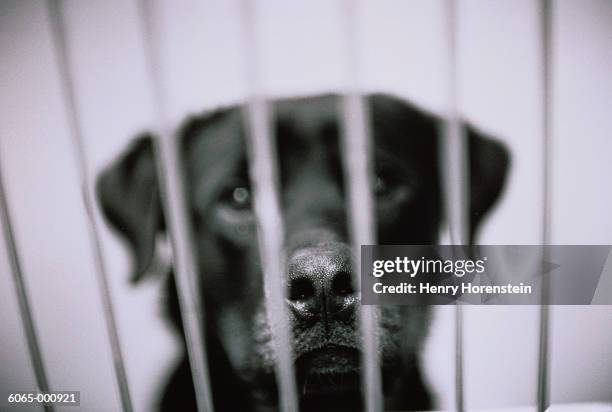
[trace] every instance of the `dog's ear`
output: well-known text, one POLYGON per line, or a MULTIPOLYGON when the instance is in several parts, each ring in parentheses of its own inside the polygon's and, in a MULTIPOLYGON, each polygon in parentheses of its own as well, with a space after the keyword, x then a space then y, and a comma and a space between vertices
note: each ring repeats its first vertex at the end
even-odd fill
POLYGON ((99 176, 96 186, 97 196, 100 202, 103 213, 112 226, 126 239, 133 253, 132 281, 137 281, 148 271, 154 256, 157 233, 164 229, 164 224, 159 195, 159 187, 157 182, 152 137, 146 134, 139 136, 136 140, 119 159, 115 161, 99 176))
POLYGON ((510 162, 509 153, 503 144, 491 138, 472 128, 467 128, 468 141, 470 189, 470 240, 474 240, 476 231, 483 218, 499 198, 505 183, 506 177, 510 162))

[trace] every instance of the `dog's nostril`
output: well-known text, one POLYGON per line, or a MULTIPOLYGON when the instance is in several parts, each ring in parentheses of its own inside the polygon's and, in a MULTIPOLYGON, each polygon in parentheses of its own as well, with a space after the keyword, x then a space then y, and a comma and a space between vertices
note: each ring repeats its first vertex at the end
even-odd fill
POLYGON ((306 278, 299 278, 292 281, 290 286, 289 295, 289 299, 293 301, 302 300, 306 300, 312 298, 315 294, 315 290, 314 286, 311 281, 306 278))
POLYGON ((354 290, 350 273, 344 272, 338 272, 334 278, 332 284, 332 294, 338 296, 342 296, 354 294, 354 290))

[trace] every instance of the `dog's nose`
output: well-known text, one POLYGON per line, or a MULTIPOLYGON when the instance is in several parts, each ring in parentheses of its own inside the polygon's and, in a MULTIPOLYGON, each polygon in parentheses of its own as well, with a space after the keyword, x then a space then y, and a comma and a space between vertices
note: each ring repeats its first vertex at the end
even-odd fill
POLYGON ((289 305, 297 318, 304 321, 313 321, 321 319, 326 323, 332 319, 343 320, 349 320, 353 317, 357 300, 352 281, 351 274, 350 249, 341 247, 327 248, 323 247, 301 249, 291 257, 289 264, 289 305))

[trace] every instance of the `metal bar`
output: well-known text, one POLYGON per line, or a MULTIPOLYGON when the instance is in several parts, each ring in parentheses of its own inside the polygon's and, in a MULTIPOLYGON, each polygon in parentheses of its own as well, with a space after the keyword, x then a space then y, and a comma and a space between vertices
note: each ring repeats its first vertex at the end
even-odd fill
MULTIPOLYGON (((351 242, 355 259, 355 281, 357 286, 356 290, 361 290, 361 266, 358 260, 361 245, 371 245, 376 243, 374 211, 370 179, 371 161, 369 157, 370 137, 368 131, 368 116, 363 97, 356 94, 350 94, 343 97, 342 108, 342 150, 344 159, 345 179, 347 183, 349 198, 351 242)), ((359 313, 360 327, 363 347, 362 356, 362 388, 365 406, 367 411, 382 411, 383 403, 379 364, 377 320, 376 307, 363 305, 359 313)))
MULTIPOLYGON (((445 189, 444 204, 451 245, 464 245, 470 242, 469 235, 469 213, 468 209, 469 189, 469 178, 467 161, 468 155, 466 137, 462 128, 458 107, 457 39, 457 5, 455 0, 450 0, 446 9, 446 15, 448 62, 448 80, 449 100, 444 131, 442 173, 445 189)), ((455 315, 455 409, 460 412, 464 411, 464 383, 463 352, 464 348, 463 335, 463 326, 464 320, 462 304, 457 300, 455 315)))
POLYGON ((183 184, 183 173, 181 169, 181 158, 176 137, 169 123, 161 70, 161 61, 158 50, 160 40, 158 31, 154 21, 154 12, 150 1, 140 0, 139 7, 145 55, 147 62, 149 80, 151 84, 156 122, 154 143, 157 173, 164 216, 169 228, 173 255, 173 273, 175 278, 183 327, 185 332, 186 346, 195 392, 197 408, 200 412, 213 410, 213 403, 209 372, 205 334, 205 317, 198 274, 198 267, 194 252, 185 192, 183 184))
POLYGON ((286 265, 286 257, 284 253, 284 228, 278 186, 278 159, 273 132, 271 125, 272 117, 271 109, 265 98, 260 82, 257 33, 253 1, 243 0, 241 6, 246 54, 245 65, 245 74, 250 95, 244 115, 247 152, 249 163, 249 174, 254 193, 254 209, 258 224, 258 239, 260 259, 262 263, 267 316, 270 324, 275 345, 277 359, 275 372, 279 389, 279 404, 282 411, 298 411, 298 403, 290 332, 287 313, 285 277, 286 265))
POLYGON ((115 376, 122 406, 124 411, 133 411, 126 372, 120 344, 109 285, 103 257, 99 231, 94 210, 95 200, 89 177, 90 169, 83 140, 73 81, 73 74, 70 67, 68 53, 68 46, 64 30, 65 24, 63 18, 61 0, 48 0, 48 13, 53 46, 60 79, 62 96, 66 109, 69 131, 75 153, 82 194, 88 225, 88 233, 94 259, 95 269, 105 322, 106 331, 111 349, 115 376))
POLYGON ((468 207, 469 191, 468 156, 466 136, 462 127, 459 111, 459 105, 457 49, 457 21, 456 0, 449 0, 447 10, 447 21, 448 79, 449 100, 446 119, 444 142, 445 151, 446 193, 446 208, 451 244, 462 245, 469 243, 469 218, 468 207))
MULTIPOLYGON (((353 250, 356 290, 361 290, 361 266, 359 259, 361 252, 361 245, 371 245, 376 243, 376 226, 374 202, 372 192, 373 161, 370 150, 372 145, 370 115, 367 104, 360 91, 360 66, 358 56, 359 19, 357 5, 354 1, 346 0, 344 5, 346 14, 345 25, 346 75, 349 80, 348 89, 342 98, 341 107, 341 134, 343 163, 345 180, 347 187, 350 220, 349 225, 353 250)), ((379 364, 379 342, 376 307, 363 305, 358 315, 363 348, 362 355, 362 391, 364 399, 365 410, 372 412, 383 410, 382 382, 379 364)))
POLYGON ((463 373, 463 356, 464 350, 463 327, 464 320, 463 307, 462 303, 457 303, 455 307, 455 409, 459 412, 465 411, 464 400, 463 373))
MULTIPOLYGON (((541 73, 542 91, 542 115, 543 123, 542 127, 543 143, 543 210, 542 233, 542 244, 544 245, 542 257, 542 268, 544 268, 544 262, 549 261, 548 251, 546 247, 551 242, 551 176, 552 172, 551 153, 552 81, 552 0, 541 0, 539 4, 541 45, 542 49, 542 69, 541 73)), ((539 334, 537 389, 538 412, 544 412, 549 405, 549 349, 550 310, 549 306, 550 280, 548 276, 542 276, 539 334)))
MULTIPOLYGON (((0 166, 0 217, 9 260, 19 308, 20 316, 26 339, 38 390, 44 392, 50 391, 50 389, 44 365, 41 349, 39 345, 31 307, 17 249, 16 241, 11 219, 6 190, 4 184, 1 165, 0 166)), ((50 404, 43 407, 47 411, 53 411, 54 409, 50 404)))

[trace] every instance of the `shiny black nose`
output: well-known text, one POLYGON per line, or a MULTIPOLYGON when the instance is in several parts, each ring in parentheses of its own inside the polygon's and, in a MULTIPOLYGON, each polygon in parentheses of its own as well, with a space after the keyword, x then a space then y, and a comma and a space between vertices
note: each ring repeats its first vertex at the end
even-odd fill
POLYGON ((288 298, 290 306, 297 319, 304 321, 324 321, 326 324, 332 320, 349 320, 353 318, 357 301, 356 294, 353 287, 350 250, 348 247, 335 247, 315 247, 302 249, 293 254, 289 263, 289 285, 288 298))

